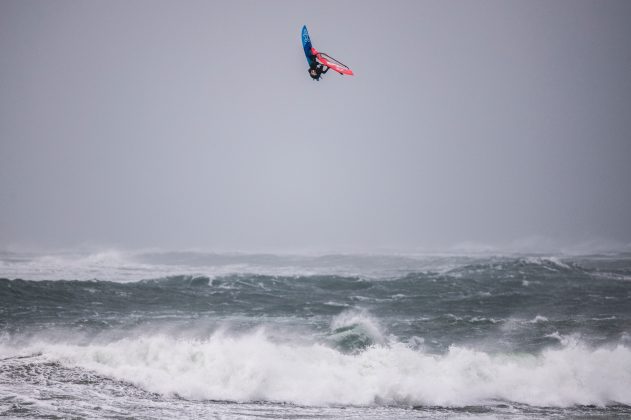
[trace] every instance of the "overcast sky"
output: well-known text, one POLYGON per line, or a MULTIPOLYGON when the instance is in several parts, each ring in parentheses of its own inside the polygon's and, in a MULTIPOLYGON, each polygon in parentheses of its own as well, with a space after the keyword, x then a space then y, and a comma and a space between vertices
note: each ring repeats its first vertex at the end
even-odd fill
POLYGON ((618 1, 130 1, 0 0, 0 247, 69 247, 85 245, 174 249, 201 248, 218 251, 445 250, 464 243, 500 246, 543 243, 561 246, 589 242, 631 244, 631 1, 618 1), (314 46, 351 66, 356 75, 348 78, 329 71, 320 83, 310 80, 299 34, 304 23, 308 26, 314 46))

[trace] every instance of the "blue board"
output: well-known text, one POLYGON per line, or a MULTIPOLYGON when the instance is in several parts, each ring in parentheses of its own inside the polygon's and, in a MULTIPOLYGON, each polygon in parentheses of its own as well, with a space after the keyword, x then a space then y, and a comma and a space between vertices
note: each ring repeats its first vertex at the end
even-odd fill
POLYGON ((307 29, 306 25, 304 25, 302 29, 302 41, 303 47, 309 66, 313 65, 315 61, 315 57, 311 52, 312 46, 310 38, 307 29))

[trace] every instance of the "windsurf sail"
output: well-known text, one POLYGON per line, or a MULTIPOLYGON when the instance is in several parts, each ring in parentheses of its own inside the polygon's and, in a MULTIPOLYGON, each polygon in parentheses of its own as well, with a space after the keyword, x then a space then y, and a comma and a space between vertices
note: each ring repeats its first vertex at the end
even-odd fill
POLYGON ((349 67, 338 60, 325 53, 319 52, 314 48, 312 47, 311 51, 316 58, 318 62, 328 67, 341 74, 350 75, 354 74, 352 70, 349 67))

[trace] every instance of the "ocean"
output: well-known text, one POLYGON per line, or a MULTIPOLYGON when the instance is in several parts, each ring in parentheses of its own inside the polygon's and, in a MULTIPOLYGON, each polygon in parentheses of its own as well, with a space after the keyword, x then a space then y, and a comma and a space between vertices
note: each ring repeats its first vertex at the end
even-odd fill
POLYGON ((631 418, 631 254, 583 256, 515 255, 320 255, 217 254, 202 252, 106 252, 98 253, 62 252, 50 254, 0 253, 0 416, 15 418, 127 418, 150 419, 195 418, 354 418, 358 419, 479 418, 537 419, 542 418, 631 418))

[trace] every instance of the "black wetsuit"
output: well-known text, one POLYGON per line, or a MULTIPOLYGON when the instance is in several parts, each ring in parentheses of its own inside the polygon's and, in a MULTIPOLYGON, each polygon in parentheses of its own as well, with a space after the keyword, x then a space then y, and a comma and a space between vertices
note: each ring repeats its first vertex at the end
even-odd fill
POLYGON ((314 61, 310 67, 309 70, 309 75, 315 80, 319 80, 322 74, 325 74, 329 69, 329 67, 326 67, 320 63, 318 63, 314 61))

